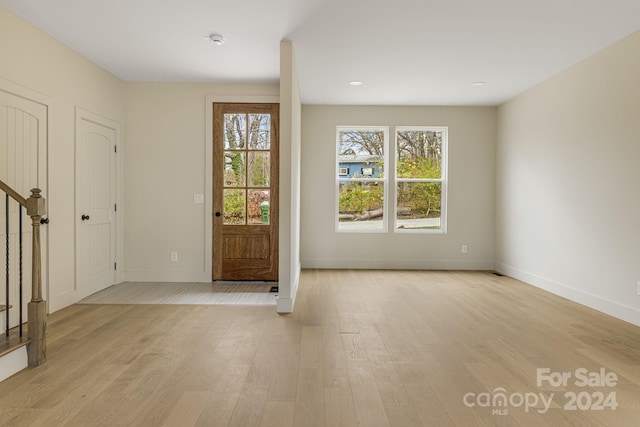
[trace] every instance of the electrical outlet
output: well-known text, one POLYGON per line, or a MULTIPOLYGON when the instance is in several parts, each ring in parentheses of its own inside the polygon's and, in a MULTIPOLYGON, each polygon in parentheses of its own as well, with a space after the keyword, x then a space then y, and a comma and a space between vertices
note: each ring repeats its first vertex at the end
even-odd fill
POLYGON ((464 243, 461 247, 461 252, 464 254, 468 253, 468 246, 465 244, 464 243))
POLYGON ((170 257, 171 261, 173 262, 177 262, 178 260, 178 252, 171 252, 170 257))
POLYGON ((204 198, 204 194, 194 194, 194 204, 204 204, 205 200, 204 198))

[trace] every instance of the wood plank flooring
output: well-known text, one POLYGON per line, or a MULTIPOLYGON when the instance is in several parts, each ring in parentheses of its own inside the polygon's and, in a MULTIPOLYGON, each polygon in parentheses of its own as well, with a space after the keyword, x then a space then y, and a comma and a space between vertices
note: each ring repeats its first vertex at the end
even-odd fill
POLYGON ((0 426, 259 426, 367 426, 511 426, 532 427, 593 426, 640 426, 640 328, 570 302, 514 280, 484 272, 458 272, 303 270, 294 314, 278 316, 272 306, 174 305, 74 305, 49 316, 47 364, 26 370, 0 383, 0 426), (573 377, 566 386, 537 385, 537 368, 549 368, 551 372, 598 371, 602 368, 617 375, 615 387, 577 386, 573 377), (617 409, 590 410, 599 393, 616 395, 617 409), (526 410, 521 399, 541 394, 554 402, 546 412, 540 402, 526 410), (581 393, 582 409, 568 410, 565 393, 581 393), (501 392, 511 399, 506 406, 491 404, 493 397, 501 392))

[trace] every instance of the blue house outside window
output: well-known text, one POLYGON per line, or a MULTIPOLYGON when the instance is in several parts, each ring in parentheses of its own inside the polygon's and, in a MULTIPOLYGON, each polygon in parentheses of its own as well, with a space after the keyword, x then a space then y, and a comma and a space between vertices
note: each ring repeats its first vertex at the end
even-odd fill
POLYGON ((367 155, 352 156, 347 155, 343 156, 340 156, 339 163, 339 178, 362 178, 379 177, 381 173, 382 173, 378 164, 380 160, 379 156, 367 155))

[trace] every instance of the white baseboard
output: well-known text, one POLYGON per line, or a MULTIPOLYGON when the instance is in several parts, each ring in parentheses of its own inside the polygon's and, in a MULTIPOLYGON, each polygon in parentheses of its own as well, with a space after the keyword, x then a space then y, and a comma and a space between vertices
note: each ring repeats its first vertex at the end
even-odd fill
POLYGON ((163 271, 125 271, 124 276, 124 282, 185 282, 208 283, 212 281, 211 276, 205 272, 163 271))
POLYGON ((48 306, 48 313, 53 313, 61 309, 71 305, 78 301, 80 299, 76 290, 69 290, 69 291, 56 295, 50 295, 49 301, 47 302, 48 306))
POLYGON ((463 261, 459 260, 422 260, 418 259, 398 260, 376 259, 378 260, 364 259, 306 259, 302 261, 302 268, 335 269, 375 269, 398 270, 494 270, 494 261, 476 260, 463 261))
POLYGON ((294 301, 292 298, 285 298, 279 297, 278 296, 276 310, 277 308, 277 313, 284 314, 293 313, 294 301))
POLYGON ((627 322, 640 326, 640 310, 636 308, 587 292, 553 280, 523 270, 515 267, 500 263, 496 263, 495 266, 496 271, 557 295, 614 317, 627 322))
POLYGON ((0 381, 3 381, 13 375, 28 367, 28 358, 26 346, 23 346, 1 357, 0 358, 0 381))
POLYGON ((300 278, 301 270, 301 264, 299 263, 296 267, 291 285, 290 297, 281 298, 280 295, 277 301, 277 312, 281 314, 292 313, 294 308, 300 278))

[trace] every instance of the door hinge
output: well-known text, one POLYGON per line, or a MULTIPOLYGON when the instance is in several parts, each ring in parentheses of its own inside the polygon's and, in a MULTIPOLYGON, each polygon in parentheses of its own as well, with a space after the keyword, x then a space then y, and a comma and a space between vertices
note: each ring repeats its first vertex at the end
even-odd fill
POLYGON ((114 152, 117 153, 117 145, 114 145, 114 152))
POLYGON ((117 263, 114 263, 114 270, 117 270, 117 263))
POLYGON ((117 212, 117 204, 114 204, 114 212, 117 212))

